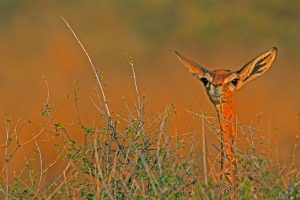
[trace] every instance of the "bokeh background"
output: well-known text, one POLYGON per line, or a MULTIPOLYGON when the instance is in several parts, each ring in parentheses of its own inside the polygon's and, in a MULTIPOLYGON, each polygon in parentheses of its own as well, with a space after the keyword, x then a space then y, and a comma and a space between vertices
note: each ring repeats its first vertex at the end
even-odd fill
MULTIPOLYGON (((110 106, 113 111, 126 115, 123 98, 133 107, 134 90, 131 71, 125 55, 134 56, 140 92, 146 96, 146 114, 151 116, 163 111, 166 105, 171 103, 175 106, 178 115, 176 129, 182 134, 194 131, 200 142, 200 124, 187 110, 214 113, 214 109, 206 96, 201 84, 191 77, 174 54, 175 49, 210 69, 226 68, 236 70, 263 51, 274 46, 278 47, 279 54, 272 68, 263 76, 248 84, 235 97, 236 112, 241 122, 245 124, 259 121, 258 127, 276 138, 279 151, 279 161, 289 162, 289 155, 292 151, 296 134, 299 133, 300 89, 300 65, 300 0, 249 0, 245 1, 221 0, 192 0, 188 1, 172 0, 153 0, 149 1, 133 0, 126 1, 118 0, 100 1, 92 0, 12 1, 0 0, 0 115, 3 120, 1 124, 1 143, 5 143, 4 118, 5 114, 10 114, 15 122, 19 119, 32 121, 22 129, 20 139, 24 141, 32 136, 41 120, 41 108, 45 100, 47 91, 41 73, 47 77, 50 90, 50 104, 56 112, 55 120, 70 126, 76 121, 73 93, 74 80, 78 80, 80 99, 79 105, 81 117, 85 124, 92 124, 97 115, 89 97, 95 97, 95 80, 85 55, 59 16, 63 15, 70 23, 90 54, 102 77, 110 106)), ((50 160, 56 156, 52 149, 44 147, 43 153, 47 155, 45 159, 50 160)), ((23 156, 32 150, 28 149, 18 153, 19 159, 14 160, 15 165, 23 160, 23 156)), ((168 133, 174 134, 174 126, 168 133)), ((82 134, 76 132, 71 133, 75 136, 82 134)))

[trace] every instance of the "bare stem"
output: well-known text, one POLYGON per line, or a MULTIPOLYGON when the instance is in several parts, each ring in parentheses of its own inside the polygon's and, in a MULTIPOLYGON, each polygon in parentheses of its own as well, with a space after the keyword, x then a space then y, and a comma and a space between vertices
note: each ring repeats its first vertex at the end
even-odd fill
POLYGON ((35 141, 35 142, 39 156, 40 162, 40 173, 38 185, 36 193, 38 193, 41 187, 43 176, 43 172, 42 174, 43 170, 43 163, 41 150, 39 146, 38 142, 35 141))
POLYGON ((140 97, 138 88, 136 76, 134 64, 134 59, 132 57, 128 57, 128 61, 130 66, 131 66, 133 76, 135 89, 136 91, 138 103, 139 108, 140 110, 141 105, 140 101, 140 97))
POLYGON ((140 99, 140 95, 139 93, 137 81, 135 68, 134 65, 134 60, 133 58, 129 56, 129 57, 127 56, 128 61, 132 71, 134 83, 135 91, 136 91, 137 99, 138 103, 137 110, 139 117, 139 123, 137 135, 139 135, 141 131, 143 128, 143 120, 144 104, 144 99, 143 99, 142 103, 140 99))
POLYGON ((9 177, 8 172, 9 168, 8 170, 9 157, 8 153, 9 139, 9 126, 10 120, 8 119, 8 115, 7 117, 6 115, 5 120, 6 128, 5 126, 6 132, 6 137, 5 154, 5 169, 6 179, 5 192, 5 196, 7 200, 9 195, 8 193, 9 191, 9 179, 8 181, 9 177))
POLYGON ((207 155, 206 150, 206 136, 204 124, 204 117, 202 117, 202 144, 203 148, 202 146, 203 154, 203 165, 204 171, 205 183, 208 184, 207 168, 207 161, 206 158, 207 160, 206 156, 207 157, 206 153, 207 155))
POLYGON ((93 63, 91 58, 90 58, 89 54, 82 43, 79 39, 76 34, 71 27, 66 19, 62 16, 60 16, 61 18, 65 23, 73 35, 80 46, 84 52, 86 56, 87 57, 91 67, 93 71, 96 78, 98 88, 99 87, 101 91, 101 92, 105 107, 108 119, 108 122, 110 126, 112 125, 111 118, 110 110, 108 105, 106 96, 104 90, 103 85, 102 87, 101 81, 99 77, 98 73, 93 63))

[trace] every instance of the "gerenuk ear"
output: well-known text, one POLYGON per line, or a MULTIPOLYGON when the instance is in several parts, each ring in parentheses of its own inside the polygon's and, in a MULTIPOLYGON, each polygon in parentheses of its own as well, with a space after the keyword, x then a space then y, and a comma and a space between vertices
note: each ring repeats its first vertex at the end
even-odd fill
POLYGON ((254 59, 252 60, 243 67, 238 71, 236 72, 239 76, 243 83, 244 84, 249 81, 265 73, 271 66, 277 54, 277 49, 278 48, 274 47, 261 54, 254 59))
POLYGON ((197 63, 184 57, 176 51, 175 52, 178 56, 179 60, 185 65, 185 67, 189 69, 190 73, 198 78, 202 78, 206 73, 209 73, 209 70, 206 69, 197 63))

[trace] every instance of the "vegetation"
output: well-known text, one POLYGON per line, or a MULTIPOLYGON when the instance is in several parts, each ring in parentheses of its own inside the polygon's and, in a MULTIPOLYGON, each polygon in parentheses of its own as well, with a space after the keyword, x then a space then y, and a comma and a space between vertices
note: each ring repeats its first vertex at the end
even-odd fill
MULTIPOLYGON (((236 190, 229 189, 227 181, 222 182, 219 178, 221 173, 218 169, 220 156, 216 155, 212 163, 210 157, 206 155, 207 165, 203 165, 202 159, 198 160, 194 152, 194 146, 187 148, 188 144, 183 142, 180 137, 170 137, 168 131, 168 124, 174 112, 173 106, 168 106, 163 113, 159 114, 153 119, 147 118, 144 105, 145 98, 141 98, 135 109, 130 110, 131 115, 126 119, 114 112, 110 117, 103 113, 102 117, 104 123, 88 127, 79 122, 76 126, 80 128, 84 136, 82 141, 72 138, 62 123, 55 122, 51 108, 47 102, 40 111, 46 122, 42 125, 35 136, 27 142, 21 143, 18 139, 18 123, 11 129, 13 122, 7 115, 6 121, 7 141, 5 146, 7 160, 5 169, 7 173, 5 178, 1 180, 1 199, 113 199, 232 199, 300 199, 300 170, 294 166, 295 154, 291 155, 291 164, 287 166, 280 166, 263 156, 251 145, 255 144, 251 137, 250 127, 239 125, 245 137, 249 139, 249 148, 244 151, 237 149, 238 170, 237 171, 236 190), (9 163, 19 149, 30 142, 35 143, 34 155, 25 164, 22 170, 16 172, 10 168, 9 163), (44 130, 52 130, 49 143, 54 141, 54 147, 58 153, 57 159, 48 164, 43 163, 43 153, 39 143, 39 136, 48 132, 44 130), (65 167, 57 177, 51 177, 52 167, 61 161, 65 167), (45 177, 50 177, 51 181, 45 184, 45 177)), ((216 119, 210 115, 193 113, 202 121, 203 125, 208 127, 217 137, 216 119)), ((75 101, 79 101, 77 87, 74 92, 75 101)))

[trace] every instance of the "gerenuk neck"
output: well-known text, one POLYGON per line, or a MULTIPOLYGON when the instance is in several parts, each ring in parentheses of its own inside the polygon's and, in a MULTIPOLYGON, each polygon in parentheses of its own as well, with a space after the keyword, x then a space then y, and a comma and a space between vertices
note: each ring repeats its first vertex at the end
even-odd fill
POLYGON ((234 117, 233 100, 226 102, 215 106, 217 110, 218 117, 220 126, 221 142, 221 162, 222 176, 220 177, 224 177, 226 176, 233 184, 235 175, 236 161, 234 155, 234 148, 235 134, 234 117))

